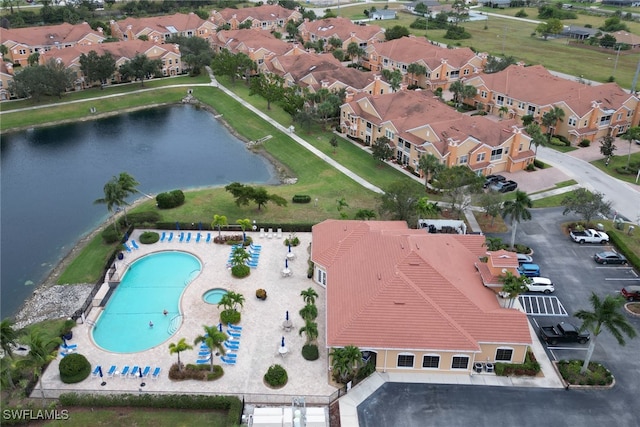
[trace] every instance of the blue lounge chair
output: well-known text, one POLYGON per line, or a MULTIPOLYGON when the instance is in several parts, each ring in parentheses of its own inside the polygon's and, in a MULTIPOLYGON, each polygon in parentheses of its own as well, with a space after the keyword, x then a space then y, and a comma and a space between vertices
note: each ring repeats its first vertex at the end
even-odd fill
POLYGON ((137 249, 135 250, 139 249, 139 247, 135 240, 131 240, 131 243, 134 249, 137 249))
POLYGON ((235 331, 227 330, 227 335, 228 335, 233 338, 241 338, 241 333, 237 331, 235 331))
POLYGON ((201 239, 201 234, 202 233, 198 232, 195 240, 196 243, 199 243, 201 239))
POLYGON ((235 351, 239 350, 239 346, 235 345, 233 345, 229 344, 225 341, 223 345, 228 350, 235 351))
POLYGON ((211 233, 207 233, 207 237, 205 243, 210 243, 211 239, 211 233))
POLYGON ((132 249, 125 243, 123 243, 123 245, 127 252, 132 252, 132 249))
POLYGON ((229 365, 235 365, 236 363, 236 359, 232 358, 228 358, 224 356, 222 356, 221 359, 222 362, 229 365))
POLYGON ((240 346, 238 345, 240 345, 240 341, 236 340, 234 340, 226 339, 228 340, 224 341, 230 345, 240 346))
POLYGON ((151 369, 151 367, 149 366, 145 366, 144 370, 142 372, 142 377, 144 377, 144 378, 148 377, 149 373, 151 369))
POLYGON ((252 242, 250 245, 250 249, 256 251, 260 251, 262 249, 262 245, 254 245, 252 242))
POLYGON ((92 372, 92 377, 97 377, 101 369, 101 366, 99 365, 97 365, 92 372))
POLYGON ((210 363, 210 358, 206 359, 200 359, 196 361, 196 364, 200 365, 202 364, 206 364, 210 363))
POLYGON ((120 374, 121 376, 121 378, 126 378, 129 373, 129 371, 130 367, 127 365, 125 365, 122 370, 120 374))
POLYGON ((172 231, 171 233, 170 231, 169 236, 167 242, 170 242, 168 243, 172 242, 173 236, 174 236, 172 231))
POLYGON ((235 353, 228 353, 223 356, 222 357, 234 359, 237 359, 237 354, 235 353))
POLYGON ((180 233, 179 242, 181 243, 183 242, 185 235, 184 237, 184 232, 182 232, 180 233))
POLYGON ((76 344, 62 344, 61 347, 66 350, 68 351, 72 351, 77 349, 78 345, 76 344))
POLYGON ((211 352, 209 351, 200 351, 198 354, 199 357, 203 358, 207 357, 211 355, 211 352))
POLYGON ((187 243, 189 243, 191 239, 191 232, 188 232, 186 240, 187 243))
POLYGON ((163 231, 161 236, 160 238, 160 242, 164 242, 164 241, 166 237, 166 232, 163 231))
POLYGON ((139 372, 139 368, 136 364, 131 371, 129 375, 130 375, 130 378, 136 378, 138 376, 139 372))
POLYGON ((72 352, 67 352, 61 351, 63 352, 59 352, 59 355, 63 358, 68 355, 74 353, 72 352))
POLYGON ((161 371, 161 369, 160 367, 156 367, 153 372, 152 374, 152 378, 154 379, 158 379, 159 375, 161 371))
POLYGON ((115 373, 117 368, 116 365, 111 365, 107 373, 107 377, 113 377, 115 373))
POLYGON ((228 324, 228 328, 235 331, 242 331, 243 327, 241 326, 236 325, 229 323, 228 324))

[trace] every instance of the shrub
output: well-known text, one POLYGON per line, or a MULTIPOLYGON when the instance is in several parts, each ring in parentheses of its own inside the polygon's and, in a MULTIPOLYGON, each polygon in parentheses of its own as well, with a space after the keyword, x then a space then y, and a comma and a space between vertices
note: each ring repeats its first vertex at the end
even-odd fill
POLYGON ((141 234, 139 239, 142 244, 152 244, 158 242, 159 238, 159 234, 156 232, 152 232, 148 231, 141 234))
POLYGON ((294 195, 292 199, 292 202, 295 203, 310 203, 311 199, 312 198, 308 195, 294 195))
POLYGON ((536 168, 543 169, 547 168, 547 165, 541 161, 537 159, 534 160, 534 165, 536 168))
POLYGON ((563 145, 570 146, 571 144, 571 143, 569 139, 562 135, 555 135, 554 137, 558 139, 562 142, 565 144, 563 145))
POLYGON ((258 299, 265 300, 267 297, 267 291, 261 288, 256 290, 256 296, 258 299))
POLYGON ((171 366, 169 373, 169 378, 176 381, 189 380, 191 379, 203 381, 210 381, 215 380, 223 376, 224 374, 223 368, 219 365, 213 365, 213 372, 212 372, 209 364, 196 365, 192 364, 187 364, 181 371, 178 368, 177 362, 171 366))
POLYGON ((524 9, 520 9, 515 15, 517 17, 524 18, 528 17, 528 15, 525 11, 524 9))
POLYGON ((300 241, 298 237, 297 236, 293 236, 284 240, 284 245, 287 246, 290 244, 295 247, 296 245, 297 247, 300 243, 300 241))
POLYGON ((313 344, 307 344, 302 347, 302 355, 305 360, 313 361, 318 359, 319 357, 319 351, 317 345, 313 344))
POLYGON ((499 362, 495 363, 495 373, 499 376, 507 376, 511 375, 518 376, 536 376, 540 371, 540 366, 536 359, 534 354, 530 351, 528 351, 524 363, 520 364, 505 363, 499 362))
POLYGON ((263 378, 266 383, 270 386, 275 388, 279 388, 287 384, 288 378, 286 370, 280 365, 276 364, 270 366, 263 378))
POLYGON ((535 169, 535 167, 534 163, 530 163, 526 166, 526 170, 529 171, 534 171, 535 169))
POLYGON ((163 209, 168 209, 180 206, 184 203, 185 198, 184 193, 180 190, 172 190, 174 191, 157 194, 156 199, 158 208, 163 209))
POLYGON ((237 324, 240 323, 241 317, 241 313, 235 310, 225 310, 220 313, 220 321, 221 321, 223 325, 225 325, 229 323, 233 324, 237 324))
POLYGON ((579 144, 580 147, 589 147, 590 145, 590 140, 586 139, 582 139, 579 144))
POLYGON ((517 253, 526 254, 527 254, 531 253, 531 248, 525 245, 521 244, 515 244, 515 249, 517 253))
POLYGON ((238 265, 232 266, 231 271, 233 276, 237 278, 242 278, 246 277, 250 274, 250 270, 249 266, 240 264, 242 265, 238 265))
POLYGON ((74 353, 68 355, 61 360, 59 366, 60 377, 63 383, 69 384, 81 382, 88 377, 91 371, 91 365, 84 355, 74 353))
POLYGON ((133 213, 127 214, 126 219, 124 216, 120 218, 119 223, 122 227, 128 227, 132 225, 138 227, 156 227, 157 222, 162 218, 159 213, 155 211, 150 211, 146 212, 133 213))
POLYGON ((115 243, 121 240, 122 238, 122 234, 118 233, 116 233, 116 231, 113 226, 110 225, 103 230, 101 234, 104 243, 109 244, 115 243))
POLYGON ((579 360, 573 360, 567 361, 563 360, 558 362, 558 369, 562 377, 567 383, 577 385, 610 385, 613 381, 613 377, 609 370, 599 363, 594 362, 590 362, 588 369, 584 374, 580 373, 583 361, 579 360))

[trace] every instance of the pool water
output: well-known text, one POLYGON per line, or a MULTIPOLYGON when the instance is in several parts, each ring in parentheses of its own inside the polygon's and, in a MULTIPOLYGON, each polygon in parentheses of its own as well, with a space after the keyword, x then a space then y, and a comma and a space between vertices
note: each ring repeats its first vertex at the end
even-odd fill
POLYGON ((159 345, 171 337, 180 325, 179 308, 180 297, 187 286, 200 272, 202 267, 198 258, 188 253, 175 251, 167 251, 145 256, 131 264, 118 286, 114 291, 92 331, 95 343, 107 351, 122 353, 140 352, 159 345), (149 326, 152 321, 153 327, 149 326))
POLYGON ((208 303, 211 304, 215 304, 217 305, 221 300, 224 295, 228 293, 228 291, 224 289, 220 288, 215 288, 206 292, 203 296, 203 300, 208 303))

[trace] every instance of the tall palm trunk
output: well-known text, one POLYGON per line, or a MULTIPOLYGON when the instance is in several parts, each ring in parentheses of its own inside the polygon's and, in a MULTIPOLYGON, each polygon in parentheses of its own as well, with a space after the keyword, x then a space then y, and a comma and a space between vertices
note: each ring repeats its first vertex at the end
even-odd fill
POLYGON ((518 222, 514 217, 512 217, 511 226, 512 224, 511 237, 511 248, 515 247, 515 239, 518 222))

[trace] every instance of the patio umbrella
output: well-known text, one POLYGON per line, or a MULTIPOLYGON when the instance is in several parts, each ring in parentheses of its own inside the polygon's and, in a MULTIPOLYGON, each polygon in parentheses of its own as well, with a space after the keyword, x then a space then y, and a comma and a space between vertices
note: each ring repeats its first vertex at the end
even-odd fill
POLYGON ((289 241, 288 248, 288 252, 291 252, 291 244, 289 241))
POLYGON ((100 378, 103 378, 103 372, 101 366, 99 366, 98 369, 98 371, 100 378))
POLYGON ((140 365, 140 369, 138 370, 139 378, 140 378, 142 382, 141 382, 140 386, 143 387, 146 385, 143 379, 142 366, 144 365, 140 365))
POLYGON ((124 236, 124 240, 125 242, 128 241, 129 236, 128 233, 129 232, 125 232, 124 236))
POLYGON ((285 347, 285 340, 284 335, 281 340, 281 347, 285 347))
POLYGON ((224 331, 223 330, 223 327, 221 321, 218 326, 220 332, 224 331))
POLYGON ((176 230, 180 230, 180 226, 179 222, 176 222, 176 230))
POLYGON ((285 268, 288 269, 288 259, 285 259, 285 268))
POLYGON ((289 316, 288 309, 286 312, 285 318, 288 322, 289 319, 289 316))
POLYGON ((68 345, 66 340, 64 336, 62 336, 63 346, 63 348, 66 348, 67 346, 68 345))

